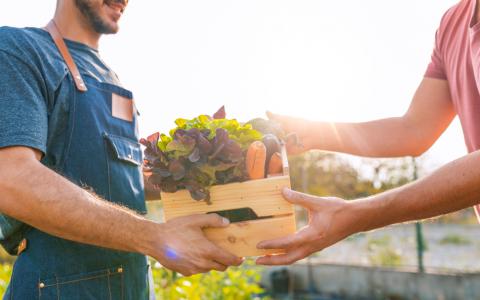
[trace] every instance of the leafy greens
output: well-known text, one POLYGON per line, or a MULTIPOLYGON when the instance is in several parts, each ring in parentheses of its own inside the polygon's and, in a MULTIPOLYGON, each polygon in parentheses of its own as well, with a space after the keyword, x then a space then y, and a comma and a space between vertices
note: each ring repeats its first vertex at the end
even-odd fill
POLYGON ((245 168, 245 153, 252 142, 262 140, 263 134, 259 131, 253 129, 251 124, 242 124, 234 119, 227 119, 224 106, 212 116, 201 115, 193 119, 177 119, 174 123, 178 126, 171 130, 168 135, 156 133, 140 141, 146 148, 144 152, 145 156, 145 167, 151 170, 152 174, 149 178, 150 183, 158 187, 164 192, 174 193, 179 190, 185 189, 189 191, 192 198, 196 200, 204 200, 210 203, 209 187, 213 185, 244 181, 248 178, 245 168))

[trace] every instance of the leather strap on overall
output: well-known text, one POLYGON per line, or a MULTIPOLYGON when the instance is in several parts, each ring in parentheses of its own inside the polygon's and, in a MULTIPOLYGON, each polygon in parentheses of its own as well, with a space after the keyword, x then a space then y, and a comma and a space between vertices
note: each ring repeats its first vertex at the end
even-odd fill
POLYGON ((63 37, 59 31, 54 21, 55 20, 51 20, 45 28, 50 34, 59 51, 68 67, 71 74, 74 80, 77 89, 82 92, 86 92, 87 88, 83 79, 79 71, 77 66, 74 61, 63 39, 63 37))
MULTIPOLYGON (((74 80, 77 89, 81 92, 85 92, 88 90, 78 69, 63 39, 63 37, 59 31, 54 21, 53 20, 44 28, 48 31, 57 47, 65 62, 74 80)), ((24 237, 18 246, 17 251, 17 255, 19 255, 26 250, 28 244, 26 239, 24 237)))
MULTIPOLYGON (((54 21, 53 20, 44 28, 48 31, 57 47, 65 62, 74 80, 77 89, 82 92, 86 92, 87 88, 73 59, 70 54, 61 34, 60 33, 54 21)), ((19 244, 17 248, 17 255, 19 255, 26 250, 28 243, 24 237, 19 244)))

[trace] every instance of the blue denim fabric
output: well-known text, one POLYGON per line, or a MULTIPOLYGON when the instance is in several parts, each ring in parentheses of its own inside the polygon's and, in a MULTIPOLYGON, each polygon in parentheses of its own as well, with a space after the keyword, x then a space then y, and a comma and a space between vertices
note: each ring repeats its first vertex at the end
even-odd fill
MULTIPOLYGON (((141 168, 142 158, 141 150, 138 140, 137 115, 132 122, 112 117, 112 92, 132 100, 132 93, 115 85, 100 82, 85 75, 88 92, 82 93, 77 91, 71 99, 63 161, 59 162, 58 172, 71 180, 78 185, 91 189, 103 198, 130 208, 141 214, 146 212, 141 168)), ((69 241, 49 235, 34 228, 29 228, 25 234, 28 244, 27 250, 20 254, 15 264, 9 288, 3 299, 83 299, 130 299, 134 300, 149 299, 148 267, 146 257, 139 254, 116 251, 69 241)))
MULTIPOLYGON (((71 85, 68 79, 69 72, 64 60, 52 40, 48 32, 39 28, 24 28, 0 27, 0 148, 12 146, 23 146, 39 150, 44 154, 42 162, 45 166, 55 171, 60 170, 66 145, 68 117, 72 108, 70 99, 75 97, 76 87, 71 85)), ((120 86, 120 82, 117 76, 102 59, 98 51, 83 44, 68 40, 64 40, 81 73, 98 81, 120 86)), ((0 243, 10 254, 16 254, 18 245, 21 240, 25 225, 18 221, 7 216, 0 214, 0 243)))

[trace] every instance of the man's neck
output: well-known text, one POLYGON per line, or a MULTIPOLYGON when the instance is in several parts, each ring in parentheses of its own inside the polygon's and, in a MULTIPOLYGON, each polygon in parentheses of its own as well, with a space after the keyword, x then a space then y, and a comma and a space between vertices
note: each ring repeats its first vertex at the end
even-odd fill
POLYGON ((59 1, 60 4, 58 5, 55 13, 54 20, 60 32, 64 38, 75 41, 80 43, 85 44, 91 48, 98 49, 98 45, 99 41, 101 35, 94 31, 89 25, 85 19, 74 5, 73 1, 59 1))

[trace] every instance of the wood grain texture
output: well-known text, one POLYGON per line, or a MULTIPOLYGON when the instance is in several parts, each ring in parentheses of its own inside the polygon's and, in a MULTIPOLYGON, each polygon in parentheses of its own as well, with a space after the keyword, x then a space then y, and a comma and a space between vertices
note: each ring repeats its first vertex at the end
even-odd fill
POLYGON ((277 254, 285 252, 280 249, 260 250, 255 247, 260 241, 279 238, 295 232, 296 227, 294 214, 289 216, 235 223, 226 228, 210 228, 205 230, 206 237, 217 245, 233 254, 241 257, 256 256, 261 256, 269 254, 277 254))
POLYGON ((214 186, 210 189, 212 205, 208 205, 205 201, 196 201, 191 198, 189 192, 185 190, 179 191, 175 193, 162 193, 162 197, 165 216, 166 221, 176 217, 204 213, 248 207, 253 209, 258 217, 281 215, 293 213, 293 205, 284 200, 281 194, 283 187, 290 187, 290 179, 287 175, 269 178, 249 181, 241 183, 236 183, 214 186))
POLYGON ((288 158, 286 146, 285 144, 282 144, 281 148, 281 152, 283 171, 283 175, 286 176, 290 176, 290 174, 288 158))
POLYGON ((253 209, 259 217, 274 216, 271 218, 234 223, 226 228, 215 228, 205 229, 206 236, 217 245, 234 254, 243 257, 282 253, 282 250, 260 250, 255 247, 260 241, 282 237, 294 233, 296 229, 294 206, 283 199, 281 192, 284 187, 290 187, 290 176, 280 176, 257 180, 216 186, 211 188, 211 206, 204 201, 196 201, 192 199, 187 191, 179 191, 175 193, 162 193, 165 221, 177 217, 247 207, 253 209))
POLYGON ((264 219, 233 223, 226 228, 213 228, 205 229, 205 234, 209 239, 220 247, 238 256, 244 257, 283 253, 282 249, 272 250, 260 250, 255 247, 261 241, 283 237, 294 233, 296 229, 295 214, 294 206, 285 200, 282 196, 282 188, 291 187, 289 174, 288 161, 284 144, 282 148, 283 171, 285 175, 237 183, 213 186, 210 190, 211 204, 209 205, 204 201, 196 201, 192 199, 188 191, 184 190, 173 193, 162 193, 161 197, 163 201, 164 216, 166 221, 177 217, 242 208, 250 208, 260 217, 272 217, 264 219))

